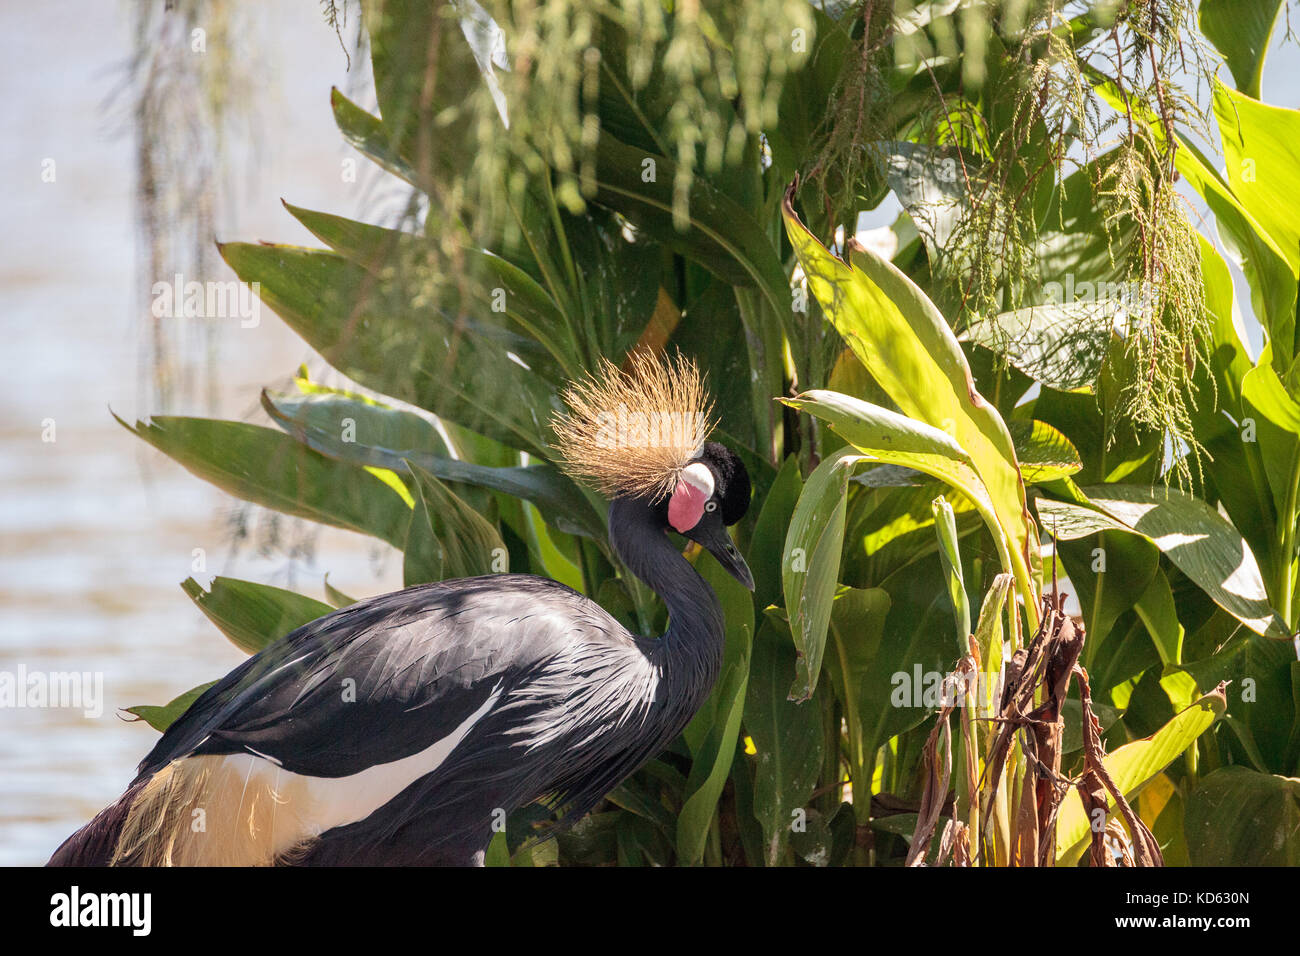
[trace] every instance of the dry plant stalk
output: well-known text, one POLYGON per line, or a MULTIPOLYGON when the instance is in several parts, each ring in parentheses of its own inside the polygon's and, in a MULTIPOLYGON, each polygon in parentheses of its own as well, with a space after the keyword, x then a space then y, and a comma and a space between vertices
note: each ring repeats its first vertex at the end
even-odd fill
MULTIPOLYGON (((995 732, 987 748, 983 794, 971 792, 972 805, 979 801, 981 829, 986 838, 997 794, 1013 743, 1019 739, 1026 766, 1012 821, 1011 864, 1017 866, 1055 866, 1057 816, 1070 787, 1077 788, 1090 819, 1098 808, 1109 818, 1106 826, 1093 829, 1090 861, 1093 866, 1163 866, 1158 843, 1105 769, 1100 724, 1094 713, 1086 671, 1077 663, 1085 640, 1085 629, 1064 612, 1065 595, 1056 592, 1043 598, 1042 624, 1028 646, 1018 651, 1008 665, 995 732), (1083 720, 1084 772, 1077 781, 1061 776, 1064 723, 1063 706, 1073 678, 1078 677, 1083 720), (1109 814, 1112 801, 1118 816, 1109 814)), ((924 866, 947 795, 953 764, 949 719, 956 705, 944 703, 924 750, 925 782, 907 866, 924 866), (938 752, 940 734, 945 748, 941 761, 938 752)), ((937 850, 937 863, 964 866, 980 863, 972 858, 970 826, 954 817, 944 825, 937 850)), ((960 662, 949 680, 957 681, 978 665, 970 655, 960 662)))

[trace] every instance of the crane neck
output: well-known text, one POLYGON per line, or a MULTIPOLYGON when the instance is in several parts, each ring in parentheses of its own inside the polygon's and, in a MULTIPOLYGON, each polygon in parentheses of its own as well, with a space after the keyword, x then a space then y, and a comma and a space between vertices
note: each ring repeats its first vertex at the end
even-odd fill
POLYGON ((669 613, 669 627, 660 640, 664 653, 669 655, 688 654, 702 663, 710 673, 709 685, 719 669, 725 639, 724 620, 721 604, 713 590, 669 540, 665 520, 649 503, 641 499, 618 498, 611 503, 609 515, 610 542, 627 568, 664 600, 669 613))

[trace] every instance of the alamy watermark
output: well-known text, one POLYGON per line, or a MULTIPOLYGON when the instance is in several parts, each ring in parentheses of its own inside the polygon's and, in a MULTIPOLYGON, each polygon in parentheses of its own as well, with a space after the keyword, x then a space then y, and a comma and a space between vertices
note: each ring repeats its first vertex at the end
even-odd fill
POLYGON ((964 707, 968 693, 977 702, 1000 700, 1004 678, 1001 673, 988 674, 982 671, 971 671, 964 673, 924 670, 919 662, 909 671, 899 671, 892 674, 890 702, 894 708, 920 708, 932 710, 942 707, 964 707))
POLYGON ((16 671, 0 670, 0 708, 22 708, 81 709, 86 718, 96 719, 103 714, 103 672, 48 671, 30 670, 20 663, 16 671))
POLYGON ((671 447, 690 443, 705 430, 704 412, 689 412, 673 411, 649 412, 629 410, 626 405, 620 404, 616 412, 604 411, 597 416, 597 445, 608 449, 671 447))
POLYGON ((1152 283, 1138 279, 1111 282, 1105 281, 1076 280, 1073 273, 1065 273, 1064 282, 1052 281, 1043 284, 1043 296, 1048 304, 1096 304, 1099 308, 1110 307, 1122 308, 1129 316, 1140 320, 1150 315, 1157 299, 1157 291, 1152 283))
POLYGON ((242 328, 256 328, 260 322, 260 281, 250 284, 232 280, 228 282, 185 280, 183 274, 177 273, 171 282, 160 281, 153 284, 151 291, 153 298, 151 313, 155 318, 238 318, 242 328))

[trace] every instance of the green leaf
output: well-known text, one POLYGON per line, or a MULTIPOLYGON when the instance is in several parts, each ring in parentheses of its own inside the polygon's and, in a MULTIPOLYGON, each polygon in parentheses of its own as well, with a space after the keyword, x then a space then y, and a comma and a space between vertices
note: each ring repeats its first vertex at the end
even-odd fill
POLYGON ((971 613, 963 576, 954 510, 942 495, 932 501, 932 507, 935 518, 935 530, 939 545, 939 554, 955 616, 956 630, 955 648, 957 657, 961 657, 968 653, 968 638, 971 633, 971 613))
POLYGON ((753 811, 762 829, 764 860, 768 866, 779 865, 783 859, 795 811, 807 806, 822 766, 823 736, 820 708, 812 701, 798 703, 788 700, 788 690, 795 677, 795 654, 792 646, 769 620, 765 620, 755 639, 743 723, 757 750, 754 777, 753 811))
POLYGON ((667 158, 620 142, 608 132, 601 133, 596 152, 597 202, 623 215, 641 230, 736 287, 757 285, 767 294, 778 298, 772 305, 788 313, 790 304, 789 288, 773 243, 748 211, 713 187, 697 171, 690 192, 688 223, 676 223, 673 216, 676 164, 667 158), (653 179, 645 180, 646 170, 653 169, 653 179))
MULTIPOLYGON (((1058 553, 1077 595, 1088 637, 1084 650, 1083 663, 1099 682, 1101 673, 1092 668, 1096 659, 1115 663, 1114 647, 1108 644, 1112 630, 1121 617, 1140 601, 1159 569, 1160 552, 1149 540, 1134 534, 1126 527, 1115 530, 1102 530, 1098 539, 1083 545, 1072 545, 1067 534, 1068 520, 1061 528, 1058 553)), ((1045 499, 1038 499, 1039 515, 1044 529, 1054 533, 1056 520, 1045 499)), ((1109 690, 1111 686, 1098 683, 1098 689, 1109 690)))
POLYGON ((458 19, 465 9, 461 4, 428 3, 423 0, 387 0, 362 7, 363 21, 370 44, 376 97, 382 117, 386 147, 405 156, 419 157, 422 180, 444 184, 475 161, 476 138, 470 125, 489 110, 504 112, 505 106, 491 72, 492 61, 479 62, 458 19))
POLYGON ((391 281, 377 281, 362 267, 334 253, 287 246, 231 243, 220 246, 222 255, 244 282, 257 283, 259 297, 339 371, 368 388, 404 400, 512 447, 547 456, 550 413, 560 406, 554 376, 537 374, 532 365, 549 362, 549 357, 534 341, 501 326, 490 310, 476 309, 473 318, 461 313, 455 284, 431 275, 417 276, 401 273, 391 281))
POLYGON ((1007 539, 986 486, 975 468, 970 455, 946 432, 878 406, 834 392, 814 390, 783 402, 828 422, 834 430, 865 458, 913 468, 945 482, 963 493, 979 511, 994 538, 1007 571, 1013 574, 1017 567, 1024 568, 1007 549, 1007 539))
POLYGON ((446 457, 433 450, 446 447, 426 419, 410 411, 392 408, 349 393, 327 390, 299 379, 299 388, 310 387, 313 393, 304 398, 284 394, 263 392, 262 406, 274 420, 308 446, 328 457, 406 474, 408 460, 442 480, 463 483, 534 502, 548 523, 563 531, 593 538, 603 550, 607 547, 605 519, 579 487, 550 464, 507 467, 481 465, 446 457), (348 418, 354 423, 348 434, 343 431, 348 418))
POLYGON ((1223 56, 1240 91, 1256 99, 1260 98, 1262 73, 1269 41, 1283 0, 1201 0, 1198 11, 1199 25, 1206 38, 1210 40, 1223 56))
POLYGON ((118 422, 201 478, 239 498, 277 511, 374 536, 401 548, 411 511, 399 493, 384 481, 361 468, 330 459, 274 430, 238 422, 194 418, 162 416, 131 426, 118 417, 118 422))
MULTIPOLYGON (((888 699, 878 699, 870 692, 879 687, 879 681, 872 681, 871 676, 881 663, 881 646, 891 602, 887 592, 879 588, 865 589, 845 588, 836 596, 831 615, 831 651, 827 661, 828 676, 843 707, 845 724, 848 734, 848 752, 850 776, 855 794, 870 794, 876 752, 881 742, 878 732, 880 711, 888 707, 888 699)), ((860 823, 866 821, 870 800, 854 801, 855 813, 860 823)))
MULTIPOLYGON (((1220 131, 1228 183, 1235 198, 1286 261, 1293 279, 1300 271, 1300 225, 1290 208, 1300 187, 1300 111, 1271 106, 1232 90, 1215 80, 1212 106, 1220 131)), ((1270 311, 1265 318, 1279 374, 1293 386, 1292 370, 1297 360, 1295 313, 1270 311)))
POLYGON ((192 576, 181 583, 181 587, 200 609, 232 643, 248 654, 255 654, 300 627, 332 612, 334 607, 295 592, 253 582, 216 576, 207 592, 192 576))
POLYGON ((1254 415, 1256 429, 1255 437, 1277 514, 1286 515, 1294 512, 1300 501, 1296 500, 1295 480, 1300 467, 1300 406, 1284 386, 1269 361, 1269 349, 1267 346, 1258 365, 1246 373, 1241 382, 1243 410, 1254 415))
MULTIPOLYGON (((568 378, 577 378, 579 357, 572 331, 563 313, 545 289, 521 268, 488 250, 463 247, 458 250, 462 260, 457 280, 466 296, 486 309, 500 311, 514 322, 517 328, 549 351, 568 378), (498 299, 498 289, 505 293, 498 299)), ((436 266, 431 247, 423 237, 292 205, 286 202, 285 208, 309 230, 333 250, 382 280, 390 276, 393 269, 403 263, 419 263, 430 270, 436 266)))
POLYGON ((410 467, 419 493, 419 502, 412 516, 404 553, 404 585, 408 587, 426 582, 479 576, 505 570, 501 563, 508 553, 495 525, 482 516, 433 475, 412 463, 410 467))
MULTIPOLYGON (((1180 713, 1152 736, 1125 744, 1103 759, 1104 766, 1120 791, 1131 802, 1141 788, 1196 742, 1198 737, 1214 723, 1227 707, 1222 685, 1214 691, 1202 697, 1180 713)), ((1063 801, 1058 818, 1056 844, 1058 866, 1072 865, 1084 851, 1090 838, 1090 822, 1076 789, 1072 788, 1063 801)))
POLYGON ((359 393, 323 386, 301 374, 295 378, 298 393, 263 390, 262 405, 275 422, 301 441, 315 437, 323 454, 331 454, 323 448, 334 449, 332 457, 370 466, 392 468, 405 453, 417 452, 447 457, 452 455, 432 415, 408 408, 398 408, 359 393), (347 446, 383 449, 389 454, 379 460, 373 454, 349 453, 347 446))
POLYGON ((1063 433, 1045 422, 1014 420, 1008 423, 1025 484, 1049 482, 1078 473, 1083 466, 1078 450, 1063 433))
MULTIPOLYGON (((1294 328, 1300 249, 1283 247, 1256 218, 1222 174, 1191 140, 1176 132, 1175 166, 1180 174, 1201 197, 1215 216, 1226 251, 1243 270, 1250 284, 1253 311, 1273 336, 1290 342, 1294 328)), ((1246 172, 1259 179, 1258 163, 1242 164, 1244 141, 1233 100, 1237 96, 1216 80, 1214 84, 1214 106, 1230 174, 1240 179, 1246 172)), ((1109 81, 1101 81, 1096 88, 1098 93, 1118 110, 1125 110, 1129 99, 1119 93, 1109 81)), ((1163 143, 1165 134, 1161 120, 1152 113, 1143 118, 1158 143, 1163 143)), ((1284 165, 1272 171, 1289 183, 1295 169, 1284 165)), ((1270 148, 1270 165, 1278 161, 1277 151, 1270 148)), ((1278 352, 1285 360, 1289 347, 1278 352)), ((1285 363, 1278 373, 1286 374, 1285 363)))
POLYGON ((950 434, 985 487, 996 520, 991 526, 996 540, 1003 540, 1032 624, 1037 623, 1036 594, 1037 535, 1025 505, 1025 493, 1010 435, 999 413, 975 390, 968 363, 952 331, 936 307, 910 279, 890 263, 851 243, 849 264, 831 254, 799 221, 793 210, 791 188, 782 209, 787 232, 813 292, 827 316, 863 364, 905 415, 950 434))
POLYGON ((1214 461, 1209 473, 1220 504, 1256 554, 1268 581, 1277 581, 1278 561, 1277 519, 1264 462, 1264 445, 1276 440, 1279 447, 1292 443, 1277 427, 1266 415, 1254 414, 1242 398, 1243 381, 1254 367, 1240 329, 1240 313, 1236 305, 1232 277, 1226 262, 1203 236, 1199 236, 1206 307, 1213 322, 1210 345, 1211 361, 1197 372, 1196 390, 1199 395, 1217 392, 1218 402, 1200 401, 1192 421, 1198 438, 1214 461))
POLYGON ((1034 502, 1044 529, 1060 540, 1070 541, 1108 530, 1133 531, 1127 525, 1103 512, 1077 503, 1038 497, 1034 502))
POLYGON ((782 584, 797 656, 796 677, 789 692, 790 700, 805 701, 812 697, 819 676, 833 600, 839 575, 845 523, 847 486, 853 467, 864 459, 849 449, 844 449, 821 462, 810 476, 801 493, 788 529, 782 554, 782 584))
MULTIPOLYGON (((1082 461, 1076 448, 1064 434, 1049 424, 1039 421, 1012 420, 1007 423, 1026 484, 1051 482, 1077 473, 1082 469, 1082 461)), ((914 487, 929 483, 931 479, 916 470, 892 465, 883 465, 857 476, 855 481, 868 487, 914 487)))
MULTIPOLYGON (((1135 608, 1152 639, 1162 664, 1181 664, 1184 629, 1179 620, 1174 597, 1167 578, 1162 571, 1157 570, 1147 587, 1136 601, 1135 608)), ((1188 702, 1185 698, 1178 702, 1184 707, 1188 702)))
POLYGON ((1001 354, 1015 367, 1043 385, 1065 391, 1084 389, 1092 390, 1100 373, 1112 335, 1113 307, 1108 309, 1095 302, 1075 301, 1037 305, 997 315, 970 325, 963 337, 1001 354))
POLYGON ((1300 866, 1300 779, 1258 772, 1241 766, 1224 766, 1207 775, 1199 781, 1188 797, 1185 813, 1184 827, 1191 864, 1198 866, 1300 866))
POLYGON ((780 600, 782 591, 781 571, 786 559, 774 560, 776 556, 783 554, 784 540, 798 502, 803 485, 797 457, 792 455, 787 457, 765 498, 750 539, 748 562, 755 578, 754 601, 756 607, 764 608, 780 600))
POLYGON ((1092 503, 1124 526, 1150 539, 1179 569, 1219 605, 1255 632, 1270 638, 1289 640, 1290 635, 1271 607, 1258 565, 1248 545, 1232 525, 1204 501, 1178 490, 1134 485, 1110 484, 1083 488, 1092 503))
POLYGON ((726 648, 719 678, 709 698, 687 728, 685 735, 691 746, 693 760, 686 788, 687 795, 677 821, 676 844, 679 864, 692 865, 701 862, 716 808, 734 761, 748 684, 754 627, 753 605, 750 593, 705 552, 701 554, 697 569, 719 597, 726 621, 726 648))
POLYGON ((1289 639, 1289 633, 1270 605, 1259 567, 1249 546, 1232 525, 1204 501, 1173 488, 1118 484, 1107 484, 1082 488, 1092 506, 1039 498, 1036 502, 1045 527, 1056 530, 1061 539, 1069 540, 1105 530, 1117 530, 1136 533, 1147 538, 1216 603, 1258 634, 1280 640, 1289 639))
POLYGON ((157 731, 163 732, 193 704, 202 694, 217 682, 213 681, 198 686, 175 698, 165 705, 139 705, 123 709, 127 712, 146 722, 157 731))
POLYGON ((336 88, 331 88, 331 107, 338 127, 348 142, 383 168, 414 186, 418 186, 416 174, 409 161, 401 155, 381 120, 353 103, 336 88))

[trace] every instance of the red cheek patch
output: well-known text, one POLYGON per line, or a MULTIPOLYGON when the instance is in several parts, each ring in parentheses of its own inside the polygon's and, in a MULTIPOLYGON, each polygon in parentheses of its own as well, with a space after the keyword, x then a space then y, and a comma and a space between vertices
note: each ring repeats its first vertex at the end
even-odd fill
POLYGON ((670 499, 668 509, 668 520, 672 527, 678 532, 683 534, 697 525, 702 517, 709 495, 708 491, 696 487, 683 480, 678 483, 670 499))

